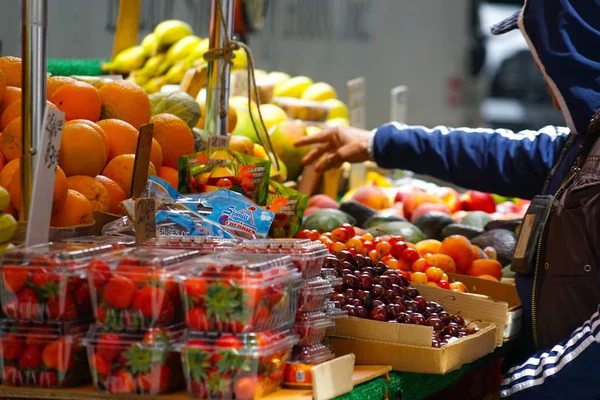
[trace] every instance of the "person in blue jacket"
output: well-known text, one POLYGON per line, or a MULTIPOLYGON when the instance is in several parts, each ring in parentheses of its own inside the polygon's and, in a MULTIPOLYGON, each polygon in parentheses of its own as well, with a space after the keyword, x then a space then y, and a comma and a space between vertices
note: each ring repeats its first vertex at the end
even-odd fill
POLYGON ((600 107, 600 0, 527 0, 520 12, 492 28, 494 35, 520 29, 566 123, 566 127, 549 126, 537 131, 515 132, 504 130, 409 126, 393 122, 369 132, 351 127, 334 127, 298 141, 297 146, 314 145, 304 160, 305 164, 316 162, 318 170, 337 168, 344 162, 353 163, 374 160, 381 168, 404 169, 431 176, 471 189, 526 199, 548 198, 540 227, 540 243, 525 239, 536 261, 527 272, 517 273, 516 282, 524 313, 523 346, 512 358, 512 366, 505 375, 500 392, 502 397, 514 399, 600 399, 600 386, 596 380, 600 375, 600 264, 600 213, 600 147, 586 153, 595 142, 598 132, 589 132, 590 122, 600 107))

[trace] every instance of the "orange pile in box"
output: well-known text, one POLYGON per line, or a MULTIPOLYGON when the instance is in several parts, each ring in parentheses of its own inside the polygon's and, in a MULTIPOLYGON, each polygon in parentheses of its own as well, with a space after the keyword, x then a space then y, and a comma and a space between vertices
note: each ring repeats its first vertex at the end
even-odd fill
POLYGON ((388 236, 376 237, 348 224, 344 224, 331 232, 320 234, 315 230, 305 230, 299 233, 297 237, 320 241, 329 248, 330 252, 335 254, 343 250, 347 250, 354 254, 361 254, 370 258, 375 263, 382 262, 389 268, 393 269, 402 274, 410 281, 460 292, 464 292, 467 288, 460 282, 450 282, 447 273, 454 273, 465 274, 493 281, 499 281, 502 277, 502 264, 496 260, 496 251, 490 247, 483 250, 473 245, 466 237, 458 235, 450 236, 440 242, 432 239, 424 240, 415 244, 406 241, 400 236, 388 236))
MULTIPOLYGON (((50 77, 47 81, 47 106, 65 112, 65 123, 63 130, 52 204, 53 212, 51 226, 64 227, 93 223, 93 211, 117 214, 122 214, 119 204, 129 196, 135 155, 140 125, 152 122, 156 126, 151 151, 149 175, 158 175, 175 184, 178 178, 177 165, 178 156, 194 153, 194 141, 192 132, 185 122, 170 113, 151 116, 151 105, 147 93, 135 83, 123 80, 110 82, 97 88, 90 84, 68 77, 50 77)), ((7 211, 17 217, 20 206, 20 168, 22 128, 21 77, 21 58, 7 56, 0 59, 0 185, 8 190, 11 196, 11 205, 7 211)))

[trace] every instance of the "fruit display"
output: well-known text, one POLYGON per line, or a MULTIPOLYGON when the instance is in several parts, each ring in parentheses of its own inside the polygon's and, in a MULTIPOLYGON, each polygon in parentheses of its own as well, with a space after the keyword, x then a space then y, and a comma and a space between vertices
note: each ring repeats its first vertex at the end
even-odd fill
POLYGON ((3 257, 1 270, 2 278, 0 297, 4 314, 10 319, 45 321, 64 321, 85 320, 91 318, 91 309, 90 290, 87 280, 87 267, 91 258, 114 250, 112 246, 107 244, 91 244, 50 243, 34 246, 16 248, 6 252, 3 257))
POLYGON ((69 323, 22 322, 3 320, 0 323, 0 365, 4 384, 12 386, 60 387, 72 387, 88 383, 90 378, 85 351, 82 340, 90 325, 74 321, 69 323))
POLYGON ((292 268, 290 257, 279 255, 228 253, 223 253, 194 259, 182 265, 182 274, 180 280, 181 292, 184 299, 184 309, 188 326, 193 330, 238 333, 258 332, 272 329, 289 328, 293 322, 298 300, 298 293, 301 283, 300 274, 292 268))
POLYGON ((165 328, 153 328, 140 333, 107 333, 97 327, 90 330, 85 340, 90 369, 97 391, 102 393, 121 394, 157 395, 183 389, 184 385, 184 378, 180 355, 172 349, 172 344, 180 340, 185 332, 182 325, 165 328))
POLYGON ((308 279, 319 275, 325 258, 328 254, 328 250, 324 245, 307 240, 287 239, 265 239, 261 240, 255 240, 243 242, 236 247, 235 251, 245 253, 273 254, 277 254, 289 256, 295 268, 301 273, 303 278, 308 279))
POLYGON ((88 266, 88 279, 91 290, 92 305, 97 322, 107 330, 114 332, 125 331, 132 331, 157 327, 166 327, 183 321, 181 298, 176 277, 183 262, 199 256, 199 252, 194 250, 171 250, 146 247, 128 249, 93 258, 88 266))
POLYGON ((222 334, 216 335, 195 333, 188 336, 180 348, 182 361, 184 365, 188 391, 189 395, 194 398, 205 399, 223 399, 256 400, 276 391, 283 379, 285 363, 290 356, 291 348, 299 339, 288 331, 264 331, 266 332, 243 335, 222 334))

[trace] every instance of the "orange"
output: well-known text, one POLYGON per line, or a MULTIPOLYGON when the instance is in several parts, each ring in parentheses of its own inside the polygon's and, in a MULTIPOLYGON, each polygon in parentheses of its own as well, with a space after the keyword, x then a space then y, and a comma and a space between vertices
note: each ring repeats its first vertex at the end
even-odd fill
POLYGON ((21 99, 21 89, 16 87, 8 86, 7 86, 3 96, 0 103, 0 114, 10 105, 15 101, 19 99, 21 99))
POLYGON ((22 120, 20 116, 10 122, 4 129, 0 138, 0 150, 8 162, 14 159, 19 158, 22 154, 21 147, 22 149, 22 120))
MULTIPOLYGON (((3 131, 10 122, 15 119, 22 116, 22 100, 23 99, 19 98, 11 103, 1 115, 0 120, 0 132, 3 131)), ((48 101, 46 103, 46 107, 52 108, 58 111, 58 109, 55 105, 48 101)))
POLYGON ((163 153, 162 148, 156 139, 152 138, 152 142, 150 160, 154 165, 157 168, 161 167, 163 163, 163 153))
POLYGON ((116 182, 102 175, 98 175, 95 179, 103 185, 107 190, 110 198, 109 213, 118 215, 122 215, 123 211, 120 207, 121 202, 127 199, 125 192, 116 182))
POLYGON ((0 103, 1 101, 3 96, 6 89, 6 80, 4 75, 1 70, 0 73, 0 103))
POLYGON ((76 122, 85 124, 95 129, 97 133, 101 136, 104 143, 105 148, 105 152, 107 160, 109 159, 110 151, 110 141, 108 136, 102 128, 97 124, 91 121, 83 119, 78 119, 70 121, 72 122, 76 122))
POLYGON ((160 166, 158 173, 158 177, 164 180, 168 183, 174 188, 177 189, 178 187, 178 177, 179 175, 178 170, 174 169, 174 168, 162 166, 161 168, 160 166))
POLYGON ((93 223, 93 210, 92 205, 88 199, 82 194, 70 189, 69 188, 65 201, 62 206, 56 209, 53 213, 51 220, 51 227, 68 227, 82 225, 87 225, 93 223))
POLYGON ((457 267, 455 262, 453 258, 447 255, 443 254, 433 254, 425 257, 425 259, 430 265, 442 269, 446 273, 453 273, 457 272, 457 267))
MULTIPOLYGON (((135 158, 135 154, 123 154, 116 157, 109 162, 102 173, 105 176, 114 181, 123 189, 127 196, 129 196, 131 192, 133 172, 135 158)), ((153 164, 150 162, 148 176, 156 176, 157 174, 156 170, 153 164)))
POLYGON ((85 175, 94 177, 101 172, 106 162, 104 143, 100 134, 92 127, 87 124, 71 121, 64 124, 60 149, 60 153, 59 164, 67 176, 80 175, 85 175))
POLYGON ((179 157, 190 154, 194 152, 194 140, 192 131, 185 122, 178 117, 172 114, 163 113, 153 116, 149 121, 154 124, 154 137, 161 146, 163 153, 163 165, 169 167, 177 169, 179 157))
POLYGON ((125 80, 113 81, 100 87, 99 94, 101 98, 102 106, 101 119, 108 119, 115 118, 123 120, 133 125, 135 129, 139 129, 141 125, 148 123, 151 116, 151 104, 147 93, 138 85, 132 82, 125 80))
POLYGON ((433 239, 427 239, 422 241, 421 241, 416 244, 416 249, 418 252, 420 257, 424 257, 427 254, 435 254, 439 253, 439 250, 441 246, 441 242, 437 240, 433 239))
POLYGON ((6 161, 3 155, 2 154, 1 152, 0 154, 0 173, 3 170, 6 164, 6 161))
POLYGON ((20 161, 18 158, 8 162, 0 172, 0 186, 7 189, 12 179, 13 175, 19 168, 20 161))
POLYGON ((474 245, 472 246, 473 252, 473 260, 486 259, 487 259, 487 256, 480 247, 474 245))
POLYGON ((54 76, 47 79, 47 85, 46 92, 47 98, 49 101, 55 91, 62 86, 67 83, 75 83, 79 81, 74 78, 69 77, 65 76, 54 76))
POLYGON ((124 121, 117 119, 100 120, 97 125, 101 127, 109 138, 110 146, 110 154, 107 161, 109 161, 121 154, 134 154, 136 150, 139 133, 132 125, 124 121))
POLYGON ((468 270, 467 274, 473 276, 490 275, 492 276, 499 281, 502 277, 502 265, 496 260, 483 259, 481 260, 475 260, 472 264, 468 270))
POLYGON ((86 119, 95 122, 99 119, 101 110, 101 100, 97 90, 93 85, 83 82, 77 82, 73 83, 66 83, 60 87, 55 91, 50 99, 61 111, 65 112, 65 119, 68 121, 76 119, 86 119))
POLYGON ((69 189, 74 190, 84 195, 91 203, 94 211, 104 212, 108 212, 110 207, 110 197, 107 189, 99 182, 94 178, 82 175, 78 175, 67 178, 69 189))
MULTIPOLYGON (((18 211, 20 211, 20 188, 20 176, 21 175, 19 158, 10 162, 15 164, 11 165, 12 173, 8 172, 10 175, 10 179, 8 184, 6 187, 10 194, 12 206, 18 211)), ((57 166, 54 186, 52 206, 54 210, 61 206, 66 199, 68 187, 67 178, 63 170, 57 166)), ((6 169, 8 169, 8 163, 6 169)))
POLYGON ((472 244, 466 237, 458 235, 454 235, 448 237, 442 241, 442 244, 440 248, 440 253, 445 254, 453 258, 456 263, 457 273, 466 274, 474 259, 472 244))
POLYGON ((13 86, 21 88, 22 84, 22 62, 20 58, 11 56, 0 57, 0 71, 2 71, 5 77, 7 87, 8 86, 13 86))

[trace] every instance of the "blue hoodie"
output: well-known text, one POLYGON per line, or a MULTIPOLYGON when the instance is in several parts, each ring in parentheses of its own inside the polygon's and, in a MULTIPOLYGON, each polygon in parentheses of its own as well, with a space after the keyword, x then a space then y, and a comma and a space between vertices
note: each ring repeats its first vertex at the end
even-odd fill
MULTIPOLYGON (((514 21, 524 36, 535 59, 561 107, 567 127, 546 127, 539 131, 512 132, 507 130, 475 129, 438 127, 429 129, 391 123, 377 129, 373 141, 373 155, 378 165, 385 168, 409 169, 418 173, 430 175, 468 188, 528 199, 541 193, 554 194, 565 178, 577 154, 579 145, 584 142, 590 120, 600 108, 600 0, 526 0, 522 10, 514 21)), ((600 386, 596 381, 600 364, 600 315, 596 313, 572 334, 569 340, 536 354, 531 339, 532 278, 517 275, 517 288, 524 310, 524 337, 529 340, 523 353, 524 362, 508 371, 501 388, 501 396, 513 399, 600 399, 600 386)))

